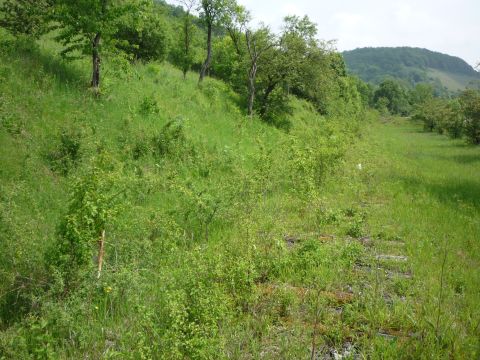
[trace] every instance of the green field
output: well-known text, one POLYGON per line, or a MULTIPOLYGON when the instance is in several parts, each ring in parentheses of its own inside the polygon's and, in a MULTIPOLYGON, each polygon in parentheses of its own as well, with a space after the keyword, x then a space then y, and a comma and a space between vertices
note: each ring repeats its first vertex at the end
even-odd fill
MULTIPOLYGON (((287 133, 241 113, 238 96, 223 83, 209 78, 201 88, 192 72, 184 81, 181 72, 168 64, 129 65, 120 69, 106 60, 103 92, 99 98, 87 90, 88 60, 68 64, 56 57, 45 41, 39 49, 29 44, 2 45, 0 68, 0 359, 307 359, 312 358, 425 359, 476 359, 480 354, 480 245, 480 149, 439 135, 421 132, 422 126, 404 119, 380 118, 373 110, 354 116, 322 117, 307 102, 293 99, 292 129, 287 133), (81 222, 99 210, 107 212, 105 265, 99 280, 92 260, 87 258, 78 274, 70 274, 63 255, 78 246, 65 231, 66 224, 81 222)), ((95 249, 95 239, 87 245, 95 249)))
POLYGON ((459 74, 453 74, 449 73, 436 69, 431 68, 427 70, 427 75, 433 79, 438 79, 442 85, 446 87, 449 90, 453 92, 461 91, 468 87, 475 88, 478 84, 478 79, 473 78, 470 76, 459 74))
POLYGON ((407 256, 409 261, 401 264, 380 264, 375 272, 375 288, 367 291, 361 303, 369 303, 376 313, 374 321, 376 328, 404 339, 394 346, 405 347, 398 357, 427 358, 476 358, 480 347, 478 342, 480 315, 476 305, 480 296, 479 256, 480 212, 480 149, 466 146, 463 142, 456 142, 437 135, 423 133, 420 126, 405 120, 392 120, 371 126, 366 135, 351 154, 349 168, 342 179, 336 179, 335 195, 329 204, 350 203, 353 198, 357 204, 362 204, 366 215, 365 233, 372 237, 372 249, 368 252, 374 255, 382 254, 407 256), (393 308, 386 307, 380 297, 389 299, 393 293, 396 300, 400 300, 393 308), (361 172, 355 170, 355 163, 362 163, 363 168, 361 172), (395 269, 393 273, 388 272, 391 265, 395 269), (348 183, 357 185, 345 187, 348 183))

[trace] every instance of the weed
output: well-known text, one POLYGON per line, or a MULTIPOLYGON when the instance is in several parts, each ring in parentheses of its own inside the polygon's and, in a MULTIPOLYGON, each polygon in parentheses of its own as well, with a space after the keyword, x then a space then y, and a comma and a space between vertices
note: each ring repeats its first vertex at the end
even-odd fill
POLYGON ((139 106, 139 112, 142 116, 146 117, 150 115, 156 115, 160 113, 160 107, 159 109, 158 103, 156 99, 153 95, 144 97, 139 106))

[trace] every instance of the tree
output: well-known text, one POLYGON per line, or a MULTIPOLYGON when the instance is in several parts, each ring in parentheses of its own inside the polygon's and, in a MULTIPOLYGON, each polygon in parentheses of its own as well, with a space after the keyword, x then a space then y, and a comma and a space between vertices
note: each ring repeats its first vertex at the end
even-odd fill
POLYGON ((236 54, 239 59, 246 57, 248 58, 248 102, 247 109, 248 115, 252 116, 253 114, 256 91, 256 79, 258 68, 258 63, 261 56, 268 50, 276 45, 275 37, 267 26, 261 26, 258 30, 253 30, 247 26, 251 19, 251 15, 243 6, 235 5, 227 8, 225 25, 229 35, 235 48, 236 54))
POLYGON ((374 102, 377 103, 379 99, 384 98, 388 100, 387 109, 393 114, 407 115, 409 110, 409 106, 406 95, 405 91, 399 83, 394 80, 388 79, 382 82, 379 87, 375 92, 374 97, 374 102))
POLYGON ((0 26, 6 29, 16 36, 21 35, 27 35, 36 38, 40 36, 48 31, 49 17, 52 7, 52 0, 5 0, 0 6, 0 13, 3 15, 0 19, 0 26))
POLYGON ((443 110, 445 106, 445 101, 439 98, 435 98, 431 98, 426 100, 420 104, 416 107, 413 115, 413 119, 418 120, 423 122, 425 131, 432 132, 436 129, 439 134, 443 132, 444 128, 442 124, 443 122, 443 110))
POLYGON ((443 117, 442 125, 447 132, 450 138, 455 139, 460 138, 463 133, 464 122, 461 105, 458 99, 447 101, 442 111, 443 117))
POLYGON ((357 89, 361 97, 364 107, 374 106, 373 105, 373 99, 374 93, 373 86, 369 83, 364 82, 364 81, 357 77, 354 77, 353 80, 356 84, 357 89))
POLYGON ((225 17, 225 27, 235 48, 235 51, 238 57, 241 57, 245 55, 245 49, 243 41, 243 37, 247 28, 248 24, 251 20, 251 14, 246 9, 246 8, 240 5, 235 4, 226 8, 225 17))
POLYGON ((316 39, 317 31, 316 25, 310 21, 308 17, 286 16, 283 30, 277 43, 268 49, 258 61, 259 75, 259 114, 263 119, 277 117, 282 113, 289 112, 287 96, 291 93, 312 100, 316 91, 322 86, 322 72, 332 74, 327 68, 330 63, 326 55, 316 39))
POLYGON ((476 90, 466 90, 461 94, 460 100, 465 118, 464 129, 466 135, 470 143, 477 145, 480 145, 480 91, 476 90))
POLYGON ((258 68, 258 64, 259 60, 263 55, 266 52, 271 48, 275 46, 275 39, 268 27, 263 27, 256 31, 246 30, 245 35, 249 58, 250 60, 250 65, 248 73, 248 115, 252 116, 253 114, 256 91, 256 79, 258 68))
POLYGON ((121 50, 130 55, 133 59, 146 61, 157 60, 164 60, 167 54, 168 48, 168 39, 167 28, 164 20, 155 8, 152 3, 147 3, 136 11, 128 12, 119 24, 118 29, 113 36, 116 41, 116 47, 121 50))
POLYGON ((420 105, 429 100, 433 98, 434 93, 434 89, 432 85, 427 83, 419 83, 413 89, 409 91, 409 100, 411 105, 420 105))
POLYGON ((177 58, 182 70, 184 78, 185 79, 187 73, 190 69, 193 63, 192 41, 194 34, 194 27, 191 13, 194 8, 197 4, 197 0, 177 0, 177 2, 184 6, 185 12, 183 19, 183 34, 182 34, 179 48, 177 54, 178 54, 177 58))
POLYGON ((54 19, 60 34, 55 38, 65 47, 61 54, 67 58, 74 54, 91 55, 92 59, 92 73, 91 86, 98 93, 100 83, 101 49, 105 46, 111 45, 114 35, 119 29, 120 21, 122 17, 128 10, 133 11, 138 10, 139 3, 133 1, 121 0, 55 0, 55 14, 54 19))
POLYGON ((234 0, 202 0, 199 8, 200 16, 204 23, 207 28, 207 53, 206 58, 201 68, 199 80, 199 83, 201 83, 206 75, 210 67, 212 59, 212 45, 213 27, 221 23, 224 16, 229 6, 234 6, 234 0))

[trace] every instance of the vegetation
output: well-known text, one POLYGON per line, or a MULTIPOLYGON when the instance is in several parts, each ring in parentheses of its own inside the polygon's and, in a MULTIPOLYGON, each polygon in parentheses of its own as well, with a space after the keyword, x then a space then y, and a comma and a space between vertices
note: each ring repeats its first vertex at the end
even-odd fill
POLYGON ((473 89, 454 99, 438 98, 426 83, 409 90, 391 79, 374 88, 347 74, 345 63, 331 43, 317 40, 317 26, 307 17, 288 16, 280 33, 251 25, 249 11, 232 1, 182 1, 183 8, 157 2, 130 0, 19 2, 4 0, 0 36, 0 306, 0 359, 35 359, 118 358, 122 359, 325 358, 419 359, 474 358, 479 356, 478 267, 478 174, 479 94, 473 89), (417 119, 433 121, 433 129, 439 129, 437 114, 442 115, 441 130, 457 138, 465 136, 470 142, 423 133, 416 121, 391 116, 413 114, 417 119), (34 31, 18 26, 32 17, 38 21, 34 31), (200 85, 197 72, 205 75, 200 85))
POLYGON ((378 84, 388 77, 401 81, 406 86, 414 86, 419 83, 429 83, 433 85, 437 93, 444 94, 464 90, 467 86, 479 88, 480 74, 464 61, 459 58, 419 48, 398 47, 400 48, 364 48, 343 52, 349 71, 366 81, 374 84, 378 84))
POLYGON ((451 99, 429 98, 422 102, 417 104, 412 118, 423 122, 425 130, 431 132, 436 131, 441 134, 446 133, 452 138, 460 138, 464 135, 469 143, 476 144, 480 144, 480 91, 470 90, 465 90, 458 99, 451 99))
POLYGON ((0 27, 8 28, 13 35, 26 35, 34 37, 38 37, 47 32, 48 30, 48 23, 52 2, 48 0, 6 0, 0 3, 0 12, 2 16, 0 19, 0 27))

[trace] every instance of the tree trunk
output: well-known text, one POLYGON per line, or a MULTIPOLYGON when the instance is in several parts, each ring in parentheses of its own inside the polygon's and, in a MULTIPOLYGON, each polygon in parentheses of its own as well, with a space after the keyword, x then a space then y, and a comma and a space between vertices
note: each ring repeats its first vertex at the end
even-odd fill
POLYGON ((256 90, 255 85, 257 69, 257 65, 256 60, 253 60, 252 63, 251 68, 249 72, 249 91, 248 110, 248 114, 249 116, 253 116, 253 110, 255 98, 255 94, 256 90))
POLYGON ((201 83, 205 77, 206 74, 210 67, 212 55, 212 24, 210 21, 208 24, 207 46, 207 57, 203 65, 202 66, 200 74, 199 83, 201 83))
POLYGON ((263 98, 263 102, 260 111, 260 116, 263 117, 267 114, 268 110, 268 101, 271 94, 275 88, 277 83, 272 83, 268 85, 268 86, 265 90, 263 98))
POLYGON ((100 33, 96 33, 94 40, 92 42, 92 79, 91 84, 92 88, 96 91, 98 91, 100 84, 100 65, 101 61, 100 57, 99 48, 101 37, 100 33))

